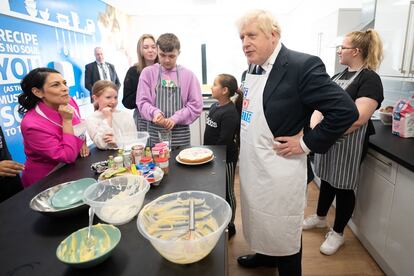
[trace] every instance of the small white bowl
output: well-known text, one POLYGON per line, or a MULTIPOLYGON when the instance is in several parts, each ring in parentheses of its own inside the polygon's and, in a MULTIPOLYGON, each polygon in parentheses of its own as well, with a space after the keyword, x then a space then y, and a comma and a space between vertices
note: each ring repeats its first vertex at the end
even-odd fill
POLYGON ((385 125, 392 125, 392 119, 393 113, 389 112, 387 112, 379 111, 379 114, 381 122, 385 125))

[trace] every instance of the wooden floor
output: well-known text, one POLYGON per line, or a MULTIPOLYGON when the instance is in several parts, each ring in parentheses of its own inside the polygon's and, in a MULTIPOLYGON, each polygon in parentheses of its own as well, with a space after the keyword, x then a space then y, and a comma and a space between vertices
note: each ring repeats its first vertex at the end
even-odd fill
MULTIPOLYGON (((319 248, 324 240, 327 229, 308 230, 303 232, 303 248, 302 269, 303 275, 384 275, 384 274, 349 228, 348 226, 345 230, 345 244, 339 249, 337 253, 331 256, 326 256, 320 253, 319 248)), ((243 237, 240 213, 240 206, 238 206, 236 213, 236 219, 235 221, 237 233, 229 242, 228 254, 229 272, 229 276, 271 276, 278 275, 276 269, 270 268, 246 269, 239 266, 236 260, 238 256, 252 253, 249 249, 243 237)), ((319 190, 316 184, 312 182, 308 188, 308 205, 305 211, 305 216, 315 212, 318 198, 319 190)), ((240 192, 238 175, 236 176, 235 187, 235 192, 238 204, 240 204, 240 192)), ((334 214, 335 210, 331 208, 328 215, 328 219, 329 225, 333 225, 334 214)))

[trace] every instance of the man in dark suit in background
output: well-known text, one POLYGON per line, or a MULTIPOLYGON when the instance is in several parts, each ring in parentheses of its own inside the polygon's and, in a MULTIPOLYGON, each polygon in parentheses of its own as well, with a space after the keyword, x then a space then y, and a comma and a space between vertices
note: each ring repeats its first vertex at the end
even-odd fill
MULTIPOLYGON (((119 88, 121 84, 117 75, 114 65, 107 62, 105 62, 103 51, 102 47, 97 47, 94 49, 94 53, 96 61, 90 63, 85 66, 85 86, 88 91, 89 89, 91 96, 92 94, 92 87, 95 82, 99 80, 109 80, 115 83, 119 88)), ((91 100, 92 102, 92 96, 91 100)))
POLYGON ((253 268, 261 266, 278 267, 279 275, 301 275, 301 264, 302 248, 301 239, 304 210, 306 203, 307 171, 307 153, 312 152, 325 153, 345 132, 359 116, 357 108, 349 95, 330 79, 320 58, 287 49, 280 41, 281 30, 279 24, 268 11, 258 10, 248 13, 239 20, 238 27, 244 53, 250 66, 244 82, 242 82, 243 102, 240 137, 240 191, 243 231, 246 240, 254 254, 239 257, 238 262, 242 267, 253 268), (319 110, 325 117, 313 130, 308 127, 313 110, 319 110))

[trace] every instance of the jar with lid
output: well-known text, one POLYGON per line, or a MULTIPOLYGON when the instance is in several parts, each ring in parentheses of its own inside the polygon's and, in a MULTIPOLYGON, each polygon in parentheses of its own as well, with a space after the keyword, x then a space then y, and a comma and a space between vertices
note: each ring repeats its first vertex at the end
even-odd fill
POLYGON ((123 164, 125 168, 130 168, 132 162, 131 161, 131 153, 129 152, 124 152, 123 155, 123 164))
POLYGON ((153 162, 152 157, 142 156, 140 160, 140 163, 138 164, 145 165, 149 165, 150 162, 151 164, 152 160, 153 162))
POLYGON ((133 147, 132 145, 131 151, 132 163, 137 164, 139 164, 140 160, 144 153, 144 146, 142 145, 134 145, 133 147))
POLYGON ((152 156, 154 159, 154 160, 159 157, 160 151, 162 149, 156 146, 154 146, 151 151, 152 151, 152 156))
POLYGON ((170 151, 167 143, 162 142, 160 143, 155 144, 155 147, 157 147, 164 150, 164 153, 167 158, 170 158, 170 153, 169 153, 170 151))
POLYGON ((118 169, 123 167, 124 166, 123 161, 123 157, 119 155, 115 157, 114 158, 114 164, 113 169, 118 169))
POLYGON ((168 174, 169 170, 169 162, 168 158, 164 157, 158 157, 160 158, 156 158, 155 161, 158 167, 159 167, 163 170, 164 174, 168 174))

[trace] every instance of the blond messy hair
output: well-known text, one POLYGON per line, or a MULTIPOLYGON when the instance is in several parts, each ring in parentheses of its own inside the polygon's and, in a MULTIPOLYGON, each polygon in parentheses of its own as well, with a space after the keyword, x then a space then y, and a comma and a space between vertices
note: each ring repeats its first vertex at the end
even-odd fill
POLYGON ((263 10, 253 10, 248 12, 244 15, 236 22, 236 26, 238 27, 238 31, 241 32, 241 29, 246 25, 252 22, 256 22, 258 28, 268 37, 271 35, 272 31, 275 31, 279 38, 281 37, 281 28, 279 24, 275 18, 270 12, 263 10))

